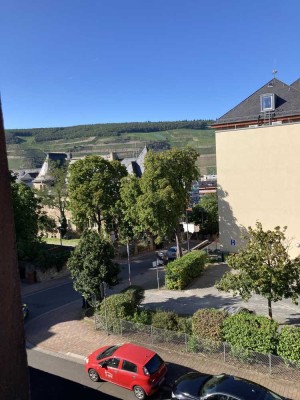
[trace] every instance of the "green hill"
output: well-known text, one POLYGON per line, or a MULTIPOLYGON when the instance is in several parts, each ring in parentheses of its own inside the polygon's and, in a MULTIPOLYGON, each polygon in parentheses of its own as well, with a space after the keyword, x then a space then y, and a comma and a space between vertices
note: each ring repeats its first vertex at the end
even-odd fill
POLYGON ((119 158, 130 157, 135 157, 145 145, 156 150, 162 150, 174 147, 184 147, 188 145, 196 149, 200 153, 199 162, 201 174, 216 173, 215 144, 215 133, 209 126, 211 121, 196 120, 194 121, 180 121, 108 124, 85 125, 61 128, 41 128, 10 130, 6 130, 6 139, 9 165, 10 169, 29 168, 37 168, 41 166, 47 152, 67 152, 71 151, 74 156, 82 156, 90 154, 104 155, 110 152, 116 152, 119 158))

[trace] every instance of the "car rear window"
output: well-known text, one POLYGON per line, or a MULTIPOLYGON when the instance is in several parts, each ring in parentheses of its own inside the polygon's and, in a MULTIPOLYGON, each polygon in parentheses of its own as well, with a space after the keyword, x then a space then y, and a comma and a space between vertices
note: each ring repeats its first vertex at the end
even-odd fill
POLYGON ((104 358, 112 356, 114 353, 120 346, 112 346, 108 348, 102 352, 97 355, 96 359, 99 360, 103 359, 104 358))
POLYGON ((151 358, 145 366, 150 375, 154 374, 161 366, 163 363, 163 361, 160 356, 156 354, 151 358))

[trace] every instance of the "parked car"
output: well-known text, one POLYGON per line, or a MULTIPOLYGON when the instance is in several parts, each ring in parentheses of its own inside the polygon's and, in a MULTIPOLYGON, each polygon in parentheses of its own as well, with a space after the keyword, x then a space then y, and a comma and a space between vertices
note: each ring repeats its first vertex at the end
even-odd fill
POLYGON ((167 366, 158 354, 151 350, 134 344, 127 343, 122 345, 106 346, 98 349, 88 356, 85 363, 85 368, 91 380, 95 382, 102 380, 108 381, 133 391, 138 400, 142 400, 156 391, 164 381, 167 370, 167 366))
POLYGON ((29 310, 27 304, 23 303, 25 304, 22 304, 22 310, 24 319, 28 316, 29 312, 29 310))
POLYGON ((251 310, 245 307, 232 305, 231 306, 227 306, 223 307, 223 310, 229 315, 235 315, 241 313, 255 314, 255 311, 253 310, 251 310))
MULTIPOLYGON (((156 252, 157 254, 158 259, 161 261, 161 264, 166 264, 167 262, 175 260, 177 257, 177 248, 176 246, 172 246, 166 250, 161 250, 156 252)), ((186 253, 186 250, 182 249, 183 254, 186 253)))
POLYGON ((172 391, 172 399, 189 400, 238 400, 287 400, 287 399, 276 394, 264 387, 255 383, 238 377, 225 374, 215 375, 209 375, 196 372, 191 372, 182 376, 175 381, 172 391))

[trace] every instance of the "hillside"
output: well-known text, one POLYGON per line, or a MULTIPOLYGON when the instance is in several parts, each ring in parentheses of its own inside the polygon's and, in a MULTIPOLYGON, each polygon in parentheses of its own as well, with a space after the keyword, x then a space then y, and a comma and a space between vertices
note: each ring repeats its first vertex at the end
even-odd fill
POLYGON ((42 128, 10 130, 6 130, 6 139, 9 165, 10 169, 31 168, 37 168, 41 166, 47 152, 72 152, 74 156, 81 156, 91 154, 106 154, 113 151, 117 153, 119 158, 130 157, 135 157, 145 145, 156 150, 162 150, 174 147, 184 147, 188 145, 196 149, 200 153, 199 164, 201 174, 216 173, 215 144, 214 130, 209 128, 210 121, 196 120, 198 121, 179 121, 134 123, 86 125, 62 128, 42 128))

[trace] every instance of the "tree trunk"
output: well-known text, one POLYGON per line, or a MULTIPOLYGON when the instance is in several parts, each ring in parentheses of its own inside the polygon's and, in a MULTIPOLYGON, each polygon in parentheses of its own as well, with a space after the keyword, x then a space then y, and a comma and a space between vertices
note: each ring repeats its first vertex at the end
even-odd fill
POLYGON ((11 400, 27 400, 30 398, 29 389, 29 381, 25 343, 23 314, 21 304, 20 278, 18 268, 15 233, 10 181, 10 176, 8 168, 3 121, 0 102, 0 205, 1 209, 0 216, 0 247, 1 261, 0 268, 1 272, 0 287, 1 298, 0 319, 0 358, 1 362, 0 385, 0 399, 11 400))
POLYGON ((179 233, 179 228, 176 228, 175 233, 176 244, 177 250, 177 257, 182 257, 182 249, 179 238, 180 232, 179 233))
POLYGON ((272 310, 271 301, 272 300, 268 299, 268 314, 270 319, 274 319, 272 317, 272 310))

